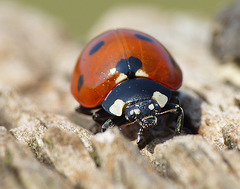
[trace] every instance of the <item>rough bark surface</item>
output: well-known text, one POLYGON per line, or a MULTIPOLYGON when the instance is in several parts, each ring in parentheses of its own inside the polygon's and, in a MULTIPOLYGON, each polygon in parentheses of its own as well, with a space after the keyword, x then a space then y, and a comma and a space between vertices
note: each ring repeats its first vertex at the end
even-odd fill
POLYGON ((209 49, 211 36, 211 22, 189 15, 178 13, 165 13, 150 7, 120 7, 106 13, 92 29, 90 33, 90 38, 107 29, 118 27, 130 28, 141 30, 154 36, 168 48, 182 68, 184 76, 183 86, 180 91, 180 98, 185 114, 184 130, 181 136, 175 136, 169 135, 162 138, 161 133, 154 133, 155 139, 140 151, 137 147, 136 141, 125 137, 116 127, 103 133, 94 134, 97 128, 91 117, 78 114, 73 111, 78 105, 70 93, 70 87, 71 73, 81 49, 80 45, 73 41, 54 20, 36 11, 13 4, 1 4, 0 9, 0 144, 0 188, 122 188, 240 188, 240 69, 233 64, 221 65, 213 58, 209 49))

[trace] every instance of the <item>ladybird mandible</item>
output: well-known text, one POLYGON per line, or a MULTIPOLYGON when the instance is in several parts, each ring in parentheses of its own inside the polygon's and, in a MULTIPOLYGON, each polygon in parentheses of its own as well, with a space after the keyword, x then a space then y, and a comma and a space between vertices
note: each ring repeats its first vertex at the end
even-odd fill
POLYGON ((76 111, 87 114, 91 114, 93 109, 100 109, 92 114, 94 120, 102 125, 102 129, 105 130, 110 127, 117 126, 129 125, 137 122, 140 126, 137 142, 139 145, 144 139, 143 132, 159 124, 162 115, 169 114, 177 114, 177 123, 175 129, 175 134, 180 134, 183 123, 183 110, 180 106, 174 92, 182 85, 182 74, 181 69, 170 54, 162 44, 152 37, 144 33, 137 31, 125 29, 118 29, 108 31, 98 36, 89 43, 83 50, 78 60, 73 73, 71 87, 71 91, 75 99, 79 102, 80 106, 76 111))

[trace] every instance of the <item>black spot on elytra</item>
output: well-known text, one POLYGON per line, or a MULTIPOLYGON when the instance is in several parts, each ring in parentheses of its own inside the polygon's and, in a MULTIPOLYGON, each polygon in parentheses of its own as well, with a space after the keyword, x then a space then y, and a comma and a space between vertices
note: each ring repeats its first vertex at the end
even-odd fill
POLYGON ((169 57, 169 58, 172 64, 175 68, 178 68, 178 66, 175 60, 170 56, 169 57))
POLYGON ((81 88, 84 81, 84 77, 85 76, 81 75, 78 81, 78 90, 79 92, 81 88))
POLYGON ((117 71, 121 73, 127 74, 129 70, 128 66, 128 62, 127 59, 122 59, 117 63, 116 67, 117 71))
POLYGON ((89 55, 93 55, 95 53, 104 45, 104 41, 101 41, 98 43, 90 50, 89 55))
POLYGON ((131 57, 127 59, 122 59, 117 63, 116 68, 118 72, 126 74, 129 77, 127 78, 131 78, 135 77, 135 75, 136 71, 140 69, 142 67, 142 63, 141 60, 135 57, 131 57))
POLYGON ((140 34, 135 34, 136 37, 143 40, 150 42, 152 42, 154 41, 150 38, 144 35, 140 34))

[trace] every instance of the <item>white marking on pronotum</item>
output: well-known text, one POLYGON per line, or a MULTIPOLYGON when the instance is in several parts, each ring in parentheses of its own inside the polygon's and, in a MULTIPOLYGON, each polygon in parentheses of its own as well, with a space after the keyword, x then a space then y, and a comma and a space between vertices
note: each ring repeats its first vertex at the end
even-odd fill
POLYGON ((125 104, 123 100, 119 99, 117 99, 111 106, 109 109, 109 111, 113 114, 117 116, 121 116, 122 114, 123 108, 125 104))
POLYGON ((140 77, 148 77, 149 75, 141 69, 138 69, 136 73, 135 72, 135 76, 140 77))
POLYGON ((168 101, 168 97, 167 96, 163 94, 158 91, 157 91, 153 93, 152 99, 156 100, 157 102, 160 106, 162 108, 165 106, 168 101))
POLYGON ((151 110, 155 109, 154 108, 154 105, 152 104, 151 104, 147 107, 151 110))
POLYGON ((122 81, 127 79, 127 75, 123 73, 120 73, 120 75, 118 77, 115 81, 115 83, 120 83, 122 81))
POLYGON ((140 109, 134 109, 135 114, 139 115, 141 113, 140 109))

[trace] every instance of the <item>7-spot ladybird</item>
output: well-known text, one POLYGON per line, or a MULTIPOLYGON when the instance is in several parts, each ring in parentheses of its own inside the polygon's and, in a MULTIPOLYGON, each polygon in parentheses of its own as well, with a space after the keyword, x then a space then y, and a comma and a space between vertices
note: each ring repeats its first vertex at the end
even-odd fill
POLYGON ((183 123, 183 111, 178 102, 176 103, 176 96, 174 92, 182 85, 182 74, 181 70, 171 55, 162 44, 152 37, 144 33, 137 31, 125 29, 117 29, 105 32, 94 39, 84 48, 78 60, 73 73, 71 89, 73 95, 80 105, 77 111, 87 114, 91 114, 92 110, 99 108, 93 115, 93 119, 102 125, 102 129, 105 130, 110 127, 117 126, 130 125, 137 122, 140 126, 137 142, 140 145, 144 140, 143 132, 158 125, 162 115, 169 114, 177 114, 177 121, 175 129, 175 134, 180 134, 183 123))

